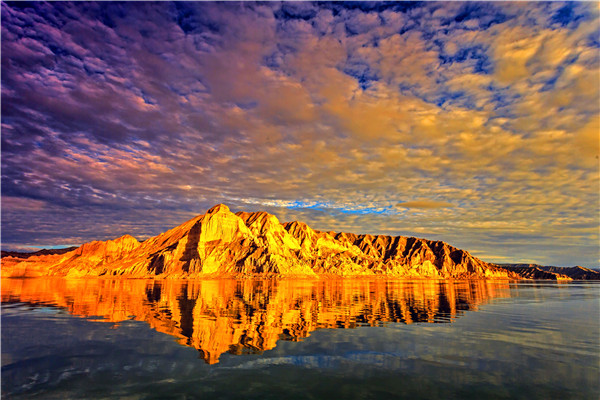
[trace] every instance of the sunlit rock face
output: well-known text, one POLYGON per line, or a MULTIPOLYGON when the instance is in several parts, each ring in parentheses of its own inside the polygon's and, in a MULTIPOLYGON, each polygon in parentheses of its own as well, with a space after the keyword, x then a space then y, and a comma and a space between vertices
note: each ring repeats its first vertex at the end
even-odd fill
POLYGON ((515 273, 484 262, 459 249, 442 242, 401 236, 364 235, 316 231, 301 222, 280 223, 276 217, 265 212, 244 212, 232 213, 227 206, 220 204, 210 209, 206 213, 164 233, 142 242, 128 235, 104 242, 91 242, 65 254, 34 256, 24 259, 5 257, 2 261, 2 276, 109 276, 186 278, 214 276, 305 276, 329 275, 334 276, 378 275, 404 277, 451 278, 516 277, 515 273))
POLYGON ((157 331, 174 336, 180 344, 196 348, 207 363, 216 364, 224 353, 239 354, 258 353, 274 348, 279 340, 297 341, 302 340, 318 329, 354 328, 362 326, 377 326, 388 323, 448 323, 494 298, 508 297, 510 292, 509 282, 505 280, 407 280, 357 279, 307 279, 301 280, 253 279, 155 280, 127 279, 67 279, 54 277, 34 279, 2 279, 2 303, 20 302, 32 305, 60 307, 75 315, 116 324, 122 321, 133 319, 146 322, 157 331))

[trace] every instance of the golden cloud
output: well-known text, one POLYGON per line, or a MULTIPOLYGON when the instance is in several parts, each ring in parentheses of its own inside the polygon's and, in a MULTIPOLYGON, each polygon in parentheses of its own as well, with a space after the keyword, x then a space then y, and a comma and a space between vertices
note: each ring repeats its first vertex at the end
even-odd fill
POLYGON ((417 200, 413 201, 402 202, 397 204, 396 203, 396 207, 425 209, 450 208, 455 206, 452 203, 439 201, 425 200, 417 200))

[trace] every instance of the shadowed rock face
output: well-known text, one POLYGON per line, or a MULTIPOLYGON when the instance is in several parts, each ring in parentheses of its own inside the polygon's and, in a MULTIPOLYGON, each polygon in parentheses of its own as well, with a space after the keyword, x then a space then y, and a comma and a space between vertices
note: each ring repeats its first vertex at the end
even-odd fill
POLYGON ((567 276, 572 279, 583 280, 600 280, 600 272, 590 269, 579 266, 569 267, 559 267, 547 266, 543 266, 539 269, 549 272, 567 276))
POLYGON ((521 277, 529 279, 562 280, 600 280, 600 272, 579 266, 569 267, 544 266, 535 264, 501 264, 497 266, 516 273, 521 277))
POLYGON ((175 336, 180 344, 196 348, 207 363, 216 364, 223 353, 240 354, 257 353, 274 348, 279 340, 300 341, 318 329, 342 329, 363 326, 378 326, 389 322, 402 323, 448 323, 494 298, 510 296, 510 282, 487 280, 445 280, 320 279, 287 280, 265 279, 144 280, 140 279, 79 279, 42 278, 38 279, 2 279, 2 302, 19 302, 31 305, 62 307, 74 315, 116 324, 131 319, 147 322, 153 330, 175 336))
POLYGON ((571 280, 568 277, 560 274, 545 271, 537 267, 518 267, 514 268, 510 268, 510 270, 514 271, 521 277, 529 279, 552 280, 571 280))
POLYGON ((59 254, 63 254, 67 252, 75 250, 78 247, 74 246, 72 247, 56 249, 44 249, 34 252, 26 252, 10 251, 6 251, 2 250, 0 257, 2 258, 6 257, 21 258, 28 258, 33 256, 48 255, 59 254))
POLYGON ((104 242, 91 242, 64 254, 35 256, 24 259, 5 257, 2 261, 2 276, 111 276, 187 278, 213 276, 238 276, 259 275, 263 276, 370 275, 441 278, 494 277, 504 278, 517 277, 515 273, 484 262, 459 249, 442 242, 401 236, 365 235, 316 231, 301 222, 280 223, 276 217, 265 212, 248 213, 244 212, 233 213, 222 203, 210 209, 204 214, 153 238, 140 242, 128 235, 104 242))

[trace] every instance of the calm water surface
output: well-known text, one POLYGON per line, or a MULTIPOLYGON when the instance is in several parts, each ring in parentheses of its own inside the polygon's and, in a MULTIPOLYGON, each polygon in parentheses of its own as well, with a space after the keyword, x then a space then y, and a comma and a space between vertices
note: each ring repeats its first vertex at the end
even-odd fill
POLYGON ((381 398, 436 399, 597 399, 600 393, 600 283, 505 282, 479 281, 319 280, 211 280, 192 282, 129 280, 2 279, 2 397, 8 399, 95 399, 112 398, 135 399, 377 399, 381 398))

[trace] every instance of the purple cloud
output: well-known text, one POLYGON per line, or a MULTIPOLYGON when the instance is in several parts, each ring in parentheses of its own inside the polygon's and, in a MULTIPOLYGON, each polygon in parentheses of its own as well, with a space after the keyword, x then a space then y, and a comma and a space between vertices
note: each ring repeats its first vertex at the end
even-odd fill
POLYGON ((597 237, 598 193, 591 183, 598 179, 598 11, 592 4, 574 3, 569 13, 563 12, 564 3, 282 3, 82 3, 2 3, 2 196, 3 246, 74 244, 129 233, 142 237, 156 234, 222 201, 237 209, 267 209, 281 218, 301 218, 320 229, 350 229, 356 232, 429 235, 465 247, 478 249, 491 261, 513 255, 546 263, 595 265, 598 261, 597 237), (535 237, 535 247, 517 254, 497 241, 535 237), (436 199, 437 207, 394 207, 403 199, 436 199), (578 259, 550 252, 548 248, 567 249, 578 246, 578 259))

